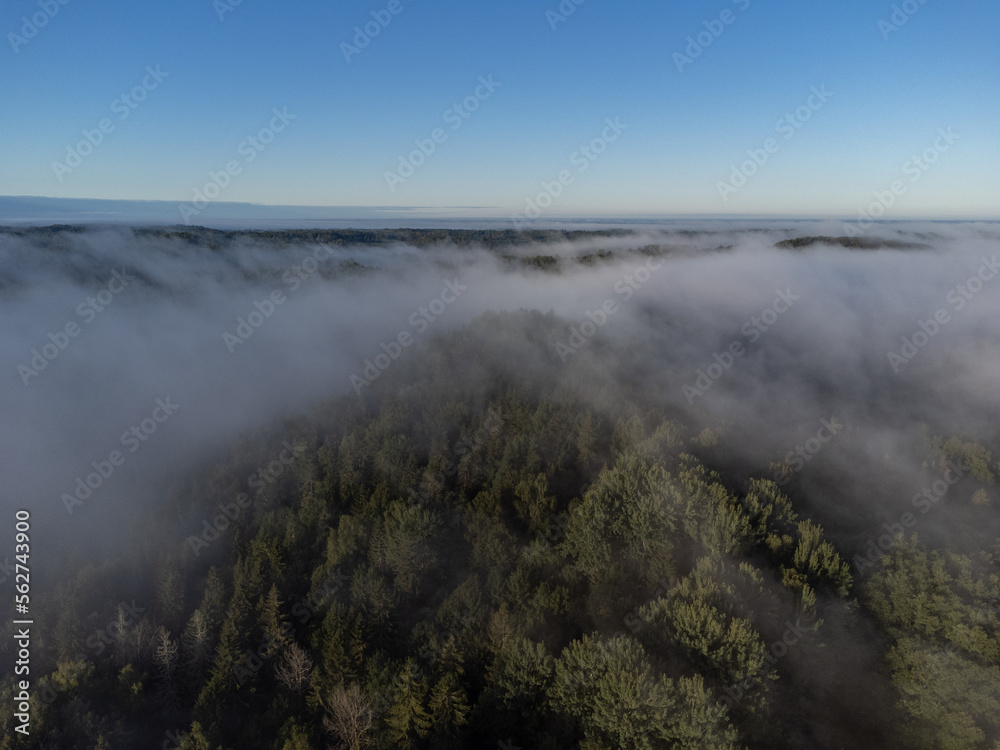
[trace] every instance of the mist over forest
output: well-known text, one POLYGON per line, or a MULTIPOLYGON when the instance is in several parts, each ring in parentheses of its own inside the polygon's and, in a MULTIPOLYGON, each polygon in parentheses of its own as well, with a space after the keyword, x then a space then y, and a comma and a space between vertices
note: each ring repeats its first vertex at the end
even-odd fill
MULTIPOLYGON (((536 748, 1000 748, 1000 389, 1000 229, 996 223, 913 222, 875 225, 862 232, 848 222, 699 222, 583 230, 235 230, 103 227, 0 228, 0 395, 3 517, 32 508, 33 732, 18 740, 6 711, 0 748, 536 748)), ((8 705, 19 692, 9 669, 1 690, 8 705)), ((17 647, 9 631, 0 649, 12 661, 17 647)), ((8 558, 4 586, 15 591, 8 558)))

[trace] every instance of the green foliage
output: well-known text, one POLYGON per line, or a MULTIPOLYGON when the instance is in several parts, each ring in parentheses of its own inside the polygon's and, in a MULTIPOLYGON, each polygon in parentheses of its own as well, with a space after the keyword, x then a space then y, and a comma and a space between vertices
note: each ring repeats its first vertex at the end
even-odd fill
POLYGON ((289 626, 285 619, 283 612, 283 603, 279 599, 279 592, 276 584, 272 584, 266 599, 262 598, 258 603, 257 609, 258 613, 258 623, 262 631, 263 637, 267 643, 279 646, 288 642, 288 634, 289 626))
POLYGON ((203 613, 209 627, 213 629, 220 625, 225 611, 225 587, 215 567, 211 567, 205 579, 201 603, 198 609, 203 613))
MULTIPOLYGON (((387 737, 397 747, 408 747, 415 741, 425 736, 432 726, 432 718, 425 706, 427 699, 427 687, 426 680, 413 658, 407 660, 397 673, 393 683, 393 692, 389 709, 385 718, 385 723, 388 729, 387 737)), ((444 700, 439 695, 439 701, 444 700)))
POLYGON ((313 745, 311 744, 308 731, 302 727, 297 725, 292 727, 288 737, 281 747, 281 750, 313 750, 313 745))
POLYGON ((55 671, 45 680, 56 692, 62 694, 75 692, 93 676, 95 670, 93 665, 81 659, 74 661, 60 661, 55 671))
POLYGON ((636 571, 640 579, 664 577, 671 573, 673 567, 670 554, 677 525, 678 507, 681 503, 679 492, 662 465, 650 462, 633 453, 620 458, 612 468, 602 470, 597 481, 571 513, 561 551, 574 559, 573 571, 583 575, 593 587, 615 580, 626 569, 636 571))
POLYGON ((967 466, 972 477, 985 484, 993 484, 995 479, 991 453, 982 445, 972 442, 965 442, 957 437, 952 437, 946 440, 940 437, 935 437, 932 441, 932 449, 940 458, 942 463, 948 460, 954 461, 961 466, 967 466))
POLYGON ((547 527, 556 507, 556 498, 548 494, 548 482, 545 473, 539 473, 531 480, 522 480, 516 487, 514 492, 515 496, 514 507, 518 517, 531 530, 537 532, 547 527))
POLYGON ((849 565, 836 551, 831 543, 823 539, 822 529, 809 521, 804 521, 798 524, 798 543, 793 554, 792 561, 795 569, 803 573, 814 586, 823 583, 829 584, 838 596, 844 597, 848 594, 852 581, 849 565))
POLYGON ((911 718, 907 733, 908 748, 940 748, 946 750, 963 750, 985 747, 986 736, 996 737, 1000 731, 1000 669, 997 665, 985 666, 963 656, 949 648, 943 649, 923 643, 918 639, 902 638, 890 652, 888 662, 893 671, 893 680, 902 693, 901 704, 911 718))
POLYGON ((199 722, 194 722, 191 727, 190 732, 184 734, 177 750, 213 750, 199 722))
POLYGON ((872 575, 865 588, 865 598, 873 613, 896 641, 886 658, 896 685, 902 694, 901 705, 911 719, 907 732, 909 746, 916 748, 986 748, 986 738, 1000 735, 1000 586, 1000 577, 996 557, 983 553, 974 558, 928 550, 920 546, 915 536, 899 540, 872 575))
MULTIPOLYGON (((889 730, 909 747, 987 747, 998 731, 1000 551, 963 556, 925 548, 905 538, 857 585, 839 547, 805 511, 807 501, 727 464, 729 433, 678 423, 651 394, 591 388, 578 372, 552 383, 516 369, 500 378, 465 330, 385 372, 365 396, 335 402, 288 429, 303 446, 287 476, 255 493, 252 511, 241 515, 220 539, 195 558, 173 537, 136 559, 134 568, 82 566, 58 591, 38 653, 55 697, 49 705, 34 700, 45 746, 70 748, 72 732, 112 747, 160 745, 165 723, 190 727, 180 746, 192 750, 265 746, 286 750, 325 746, 451 748, 493 746, 499 737, 525 748, 789 748, 813 743, 812 712, 847 686, 815 680, 809 669, 839 659, 838 640, 845 632, 869 634, 875 678, 880 656, 905 721, 889 730), (86 637, 116 619, 118 602, 149 590, 149 612, 121 627, 101 655, 87 650, 86 637), (771 646, 800 615, 819 630, 778 665, 771 646), (285 655, 295 653, 301 679, 289 679, 285 655), (176 704, 161 700, 169 687, 176 704)), ((248 474, 288 436, 256 436, 180 493, 176 507, 202 518, 243 489, 248 474)), ((487 314, 479 323, 494 341, 519 346, 522 322, 541 341, 557 338, 555 317, 525 312, 522 318, 487 314)), ((954 438, 936 443, 936 460, 962 460, 982 485, 993 482, 990 452, 954 438)))
POLYGON ((865 590, 865 598, 876 617, 896 635, 913 634, 941 645, 952 643, 987 664, 1000 664, 1000 573, 997 562, 992 556, 982 554, 975 558, 928 550, 920 546, 915 536, 899 540, 878 570, 873 572, 865 590))
POLYGON ((641 750, 678 747, 720 750, 736 747, 736 732, 728 723, 725 709, 715 704, 710 691, 706 690, 700 678, 682 678, 676 682, 655 673, 638 643, 625 636, 606 641, 585 636, 567 647, 555 664, 555 675, 550 694, 554 709, 572 718, 592 746, 625 747, 641 750))
POLYGON ((743 514, 737 497, 726 489, 717 475, 703 467, 691 455, 682 455, 679 477, 684 493, 683 526, 685 533, 709 550, 718 554, 737 555, 745 554, 763 537, 766 526, 766 519, 743 514))
POLYGON ((554 660, 543 644, 516 636, 503 643, 488 671, 487 687, 481 705, 495 711, 500 710, 530 726, 538 726, 548 714, 548 692, 554 672, 554 660))
POLYGON ((447 672, 437 681, 432 690, 429 698, 428 707, 432 724, 438 735, 455 736, 468 720, 469 709, 467 693, 460 680, 460 674, 458 670, 452 670, 447 672))
POLYGON ((646 605, 639 612, 644 625, 641 632, 643 641, 660 650, 666 647, 675 647, 694 663, 700 672, 708 674, 728 684, 736 683, 759 673, 764 665, 765 643, 750 621, 734 614, 735 586, 719 584, 721 569, 706 558, 686 577, 665 595, 646 605))
POLYGON ((386 512, 372 542, 372 547, 369 559, 386 571, 393 581, 395 590, 405 596, 415 595, 419 584, 437 564, 437 557, 432 541, 439 526, 438 520, 430 510, 398 501, 391 504, 386 512))

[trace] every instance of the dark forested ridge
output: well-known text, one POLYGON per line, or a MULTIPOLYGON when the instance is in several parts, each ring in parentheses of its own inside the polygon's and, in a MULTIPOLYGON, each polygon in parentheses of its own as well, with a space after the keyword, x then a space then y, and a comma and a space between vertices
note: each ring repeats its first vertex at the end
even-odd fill
MULTIPOLYGON (((173 227, 151 227, 130 229, 137 239, 177 240, 214 249, 226 248, 241 243, 252 242, 273 247, 292 246, 314 242, 338 247, 406 245, 419 248, 448 244, 463 248, 473 247, 500 250, 561 243, 569 244, 583 240, 603 240, 641 236, 641 231, 626 229, 559 230, 555 229, 358 229, 223 230, 203 227, 178 225, 173 227)), ((800 249, 817 245, 831 245, 851 249, 892 249, 905 250, 928 249, 929 245, 911 240, 855 236, 797 236, 793 230, 785 230, 793 236, 774 244, 779 249, 800 249)), ((56 241, 62 235, 78 235, 95 232, 94 226, 53 225, 42 227, 20 227, 0 226, 0 234, 15 237, 56 241)), ((684 230, 668 233, 689 243, 710 233, 684 230)), ((740 229, 742 234, 752 234, 754 230, 740 229)))
MULTIPOLYGON (((445 248, 492 253, 506 268, 549 271, 621 261, 634 256, 650 257, 689 256, 699 253, 732 250, 732 245, 702 247, 691 239, 698 233, 677 232, 673 242, 655 242, 620 250, 603 248, 583 249, 569 256, 556 254, 556 246, 563 250, 583 241, 593 243, 616 238, 635 238, 638 233, 628 230, 467 230, 445 229, 311 230, 218 230, 200 227, 125 228, 111 226, 100 228, 65 225, 54 225, 45 227, 0 227, 0 238, 15 238, 29 242, 43 254, 54 253, 53 264, 58 262, 104 231, 121 243, 154 243, 181 251, 203 249, 237 263, 240 256, 250 248, 266 249, 279 265, 254 269, 243 269, 243 282, 265 281, 279 277, 287 266, 279 264, 284 252, 292 259, 302 248, 317 244, 335 252, 402 247, 430 252, 445 248)), ((80 283, 99 284, 108 269, 100 251, 100 241, 95 241, 91 261, 74 269, 74 276, 80 283)), ((371 264, 352 258, 336 264, 328 264, 317 274, 324 279, 375 270, 371 264)), ((131 258, 118 266, 148 286, 155 287, 159 284, 143 265, 142 258, 131 258)), ((4 270, 0 268, 0 292, 11 284, 4 270)))
MULTIPOLYGON (((774 467, 733 470, 725 427, 693 429, 642 388, 596 386, 579 367, 547 368, 525 353, 558 335, 561 323, 548 314, 523 312, 485 314, 466 327, 431 341, 362 393, 247 438, 225 458, 174 488, 168 504, 140 522, 133 547, 120 558, 73 567, 56 593, 38 605, 37 672, 46 675, 32 698, 33 732, 28 742, 15 742, 10 711, 3 712, 3 747, 72 748, 469 748, 996 748, 1000 734, 1000 545, 981 552, 929 549, 906 529, 873 555, 831 537, 806 507, 797 484, 778 486, 774 467)), ((947 435, 924 443, 926 462, 969 466, 958 486, 971 512, 989 512, 997 468, 987 447, 947 435)), ((2 694, 9 706, 14 690, 7 679, 2 694)))
MULTIPOLYGON (((622 237, 636 234, 624 229, 593 230, 435 229, 370 229, 220 230, 194 226, 140 228, 132 229, 137 238, 168 239, 179 239, 195 244, 203 244, 209 247, 220 247, 242 241, 256 241, 270 245, 295 244, 306 242, 316 242, 338 246, 381 245, 404 243, 414 247, 420 247, 447 242, 460 246, 472 246, 493 248, 526 246, 536 243, 570 242, 583 239, 622 237)), ((94 227, 67 225, 54 225, 45 227, 0 227, 0 233, 18 237, 57 237, 61 234, 80 234, 94 231, 94 227)))
POLYGON ((880 249, 909 250, 930 249, 929 245, 923 243, 910 241, 884 239, 875 237, 849 236, 836 237, 822 236, 806 236, 780 241, 774 246, 783 249, 797 249, 809 247, 816 245, 831 245, 851 249, 871 250, 880 249))

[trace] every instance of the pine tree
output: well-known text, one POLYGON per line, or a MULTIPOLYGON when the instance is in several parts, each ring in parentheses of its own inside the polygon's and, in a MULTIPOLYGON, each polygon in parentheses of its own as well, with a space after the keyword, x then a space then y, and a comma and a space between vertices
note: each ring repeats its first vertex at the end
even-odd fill
POLYGON ((656 675, 638 643, 629 637, 617 637, 608 641, 584 636, 569 645, 555 664, 555 677, 550 693, 555 710, 573 719, 582 730, 589 746, 635 748, 684 747, 693 750, 736 750, 736 733, 726 720, 726 709, 714 703, 712 692, 704 688, 701 678, 680 678, 677 683, 665 677, 656 675))
POLYGON ((548 494, 548 484, 546 475, 538 472, 532 480, 522 480, 515 489, 515 509, 519 518, 533 531, 538 531, 544 529, 553 515, 556 507, 556 498, 548 494))
POLYGON ((468 697, 462 681, 464 673, 461 656, 458 650, 455 635, 448 635, 436 660, 436 669, 439 676, 431 692, 428 705, 435 731, 441 735, 455 736, 460 728, 467 723, 469 711, 468 697))
POLYGON ((209 569, 204 585, 204 591, 200 605, 198 609, 202 612, 209 628, 215 631, 221 624, 223 615, 226 607, 225 594, 225 587, 215 567, 209 569))
POLYGON ((314 651, 320 652, 322 672, 332 683, 351 682, 355 677, 354 661, 349 652, 350 647, 349 636, 351 625, 346 612, 341 605, 333 605, 325 615, 321 626, 313 636, 312 644, 314 651))
POLYGON ((233 567, 233 591, 226 613, 226 619, 235 623, 240 630, 245 630, 249 624, 247 620, 251 617, 253 607, 252 602, 260 596, 262 586, 261 559, 255 548, 249 555, 240 558, 233 567))
POLYGON ((577 418, 576 459, 580 472, 587 477, 595 468, 597 443, 597 423, 589 409, 577 418))
POLYGON ((194 681, 200 681, 212 655, 211 633, 209 629, 208 620, 199 608, 192 615, 181 637, 184 661, 189 673, 194 681))
POLYGON ((388 729, 388 738, 397 746, 409 746, 413 740, 420 739, 426 735, 431 726, 431 719, 424 707, 427 690, 425 678, 411 656, 406 662, 394 680, 394 696, 385 719, 388 729))
POLYGON ((237 685, 237 671, 247 668, 242 665, 241 640, 233 620, 227 620, 222 627, 218 646, 215 652, 210 678, 200 694, 196 703, 196 712, 207 721, 215 721, 222 708, 224 699, 237 685))
POLYGON ((212 750, 211 745, 203 731, 201 724, 198 722, 194 722, 191 727, 190 733, 185 733, 178 750, 212 750))
POLYGON ((161 626, 157 631, 154 638, 153 663, 156 670, 156 680, 161 699, 167 706, 172 707, 176 706, 177 690, 178 646, 176 641, 171 638, 168 630, 161 626))
POLYGON ((428 706, 435 731, 439 734, 454 736, 460 728, 467 723, 469 711, 468 699, 465 689, 461 683, 458 670, 453 670, 445 673, 436 683, 431 692, 428 706))
POLYGON ((264 639, 269 645, 269 650, 274 651, 281 648, 289 642, 288 634, 290 627, 282 613, 283 602, 279 600, 279 593, 276 584, 272 584, 266 599, 262 598, 258 603, 258 622, 262 630, 264 639))
POLYGON ((157 606, 160 615, 159 619, 171 627, 179 627, 184 603, 184 583, 179 571, 175 562, 170 560, 162 564, 157 592, 157 606))
POLYGON ((151 625, 143 618, 137 623, 130 627, 123 641, 123 648, 125 652, 127 662, 141 670, 145 665, 150 655, 150 645, 154 634, 151 625))
POLYGON ((113 651, 115 658, 119 665, 124 665, 128 663, 128 640, 129 632, 133 625, 130 614, 126 611, 124 606, 119 605, 116 614, 114 625, 114 636, 113 651))

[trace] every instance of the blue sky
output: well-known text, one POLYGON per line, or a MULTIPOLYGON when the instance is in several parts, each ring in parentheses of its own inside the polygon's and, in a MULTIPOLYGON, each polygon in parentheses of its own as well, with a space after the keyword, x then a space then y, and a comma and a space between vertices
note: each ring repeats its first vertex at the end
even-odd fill
POLYGON ((587 0, 559 21, 559 2, 430 2, 423 0, 382 1, 247 0, 226 10, 232 0, 178 0, 162 3, 8 0, 0 11, 1 195, 187 201, 235 162, 216 199, 286 205, 426 207, 428 213, 508 215, 549 191, 549 215, 692 215, 849 216, 901 185, 883 217, 1000 217, 1000 8, 993 0, 909 0, 905 24, 889 30, 894 4, 859 0, 665 2, 587 0), (347 62, 343 49, 374 14, 392 20, 347 62), (106 117, 110 126, 93 151, 74 163, 70 151, 106 117), (421 139, 435 150, 410 171, 398 171, 421 139), (283 127, 268 144, 253 147, 246 140, 275 123, 283 127), (677 58, 699 34, 711 43, 689 62, 677 58), (448 109, 478 92, 481 98, 466 120, 448 109), (154 82, 133 110, 118 97, 154 82), (30 39, 23 26, 33 16, 47 21, 30 39), (595 141, 604 152, 587 157, 577 150, 595 141), (822 101, 811 94, 814 87, 832 94, 822 101), (490 78, 499 85, 491 91, 478 82, 490 78), (275 120, 275 108, 295 118, 275 120), (778 125, 790 113, 797 126, 778 125), (627 127, 609 131, 608 118, 627 127), (909 161, 925 152, 930 164, 909 161), (147 69, 167 74, 157 83, 147 69))

